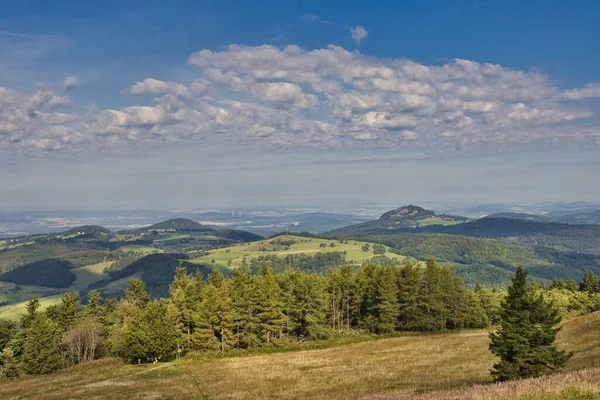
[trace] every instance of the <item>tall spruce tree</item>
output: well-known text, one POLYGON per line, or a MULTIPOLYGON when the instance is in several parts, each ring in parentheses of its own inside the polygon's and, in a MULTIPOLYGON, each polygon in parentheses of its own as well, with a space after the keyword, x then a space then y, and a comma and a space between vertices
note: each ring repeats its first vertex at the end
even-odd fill
POLYGON ((150 300, 150 296, 146 290, 146 286, 143 280, 138 278, 133 278, 129 280, 128 285, 125 291, 125 298, 132 303, 137 306, 144 307, 150 300))
POLYGON ((393 267, 382 267, 379 274, 378 281, 377 308, 379 320, 378 321, 378 333, 390 334, 395 331, 399 314, 398 289, 396 273, 396 269, 393 267))
POLYGON ((281 297, 281 290, 276 280, 274 272, 269 263, 263 262, 258 276, 254 278, 255 289, 258 295, 256 301, 256 316, 258 324, 258 336, 263 342, 270 343, 274 338, 278 338, 282 335, 286 322, 286 317, 283 311, 283 303, 281 297))
POLYGON ((26 338, 23 347, 23 352, 21 358, 22 369, 29 374, 49 374, 63 367, 63 358, 59 350, 61 334, 59 325, 51 320, 42 313, 36 313, 30 322, 26 332, 26 338))
POLYGON ((235 345, 237 341, 235 333, 235 309, 231 297, 231 284, 230 280, 222 280, 218 287, 210 283, 204 291, 204 297, 198 308, 196 315, 196 322, 197 328, 194 334, 194 340, 199 348, 225 350, 229 349, 235 345))
POLYGON ((508 290, 508 294, 502 305, 501 320, 501 329, 496 333, 490 333, 491 343, 489 347, 493 354, 500 357, 500 361, 495 364, 491 373, 495 381, 503 381, 515 379, 537 377, 557 371, 564 367, 572 354, 557 350, 554 344, 559 328, 554 328, 560 320, 559 312, 550 304, 544 301, 543 295, 536 295, 534 291, 526 282, 527 272, 519 266, 508 290))

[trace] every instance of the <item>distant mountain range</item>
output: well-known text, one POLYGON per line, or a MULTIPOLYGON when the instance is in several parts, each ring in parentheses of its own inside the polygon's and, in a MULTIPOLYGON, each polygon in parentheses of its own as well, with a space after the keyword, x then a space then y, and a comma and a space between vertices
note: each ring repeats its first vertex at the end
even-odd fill
POLYGON ((492 214, 503 213, 520 213, 540 215, 553 217, 592 212, 600 210, 600 204, 588 202, 579 201, 577 202, 543 202, 525 205, 518 205, 498 203, 485 204, 469 206, 444 206, 432 207, 440 212, 467 216, 473 218, 481 218, 492 214))

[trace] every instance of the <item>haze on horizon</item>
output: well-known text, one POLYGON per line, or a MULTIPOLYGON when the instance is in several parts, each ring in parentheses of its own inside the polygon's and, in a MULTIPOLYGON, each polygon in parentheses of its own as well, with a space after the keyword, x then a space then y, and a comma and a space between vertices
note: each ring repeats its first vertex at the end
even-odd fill
POLYGON ((98 8, 95 2, 3 2, 0 6, 0 186, 1 209, 69 208, 105 209, 239 206, 269 204, 384 203, 388 204, 459 203, 499 203, 525 204, 546 201, 600 201, 600 26, 596 23, 600 10, 598 2, 521 1, 327 2, 262 2, 260 8, 249 2, 121 2, 108 0, 98 8))

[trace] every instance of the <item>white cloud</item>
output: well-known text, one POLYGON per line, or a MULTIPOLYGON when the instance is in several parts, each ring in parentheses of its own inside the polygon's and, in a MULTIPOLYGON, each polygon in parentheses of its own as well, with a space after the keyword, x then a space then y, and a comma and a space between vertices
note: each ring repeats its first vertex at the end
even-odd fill
POLYGON ((173 82, 167 82, 151 78, 148 78, 143 81, 138 81, 127 89, 132 94, 136 95, 143 94, 171 94, 180 97, 190 97, 191 92, 185 85, 173 82))
POLYGON ((568 90, 563 93, 563 98, 567 100, 580 100, 594 98, 600 98, 600 83, 593 84, 587 84, 584 88, 578 89, 568 90))
POLYGON ((428 153, 448 148, 466 151, 496 146, 500 148, 521 147, 541 143, 574 142, 600 145, 600 130, 595 123, 599 114, 588 103, 576 101, 600 96, 600 84, 591 84, 563 92, 548 75, 456 58, 442 65, 426 65, 399 58, 380 58, 368 56, 336 46, 313 50, 306 50, 294 45, 284 47, 231 45, 219 51, 202 50, 189 56, 188 65, 195 67, 195 74, 180 83, 144 78, 126 89, 130 94, 153 94, 154 98, 140 101, 122 109, 91 109, 86 115, 72 112, 70 99, 44 89, 29 94, 0 87, 0 151, 35 149, 46 151, 134 147, 171 142, 216 144, 250 142, 269 148, 313 147, 318 148, 363 148, 409 149, 428 153))
POLYGON ((73 76, 68 76, 64 79, 63 84, 64 88, 67 90, 72 90, 76 88, 79 84, 79 81, 77 77, 73 76))
POLYGON ((368 32, 363 26, 359 25, 355 27, 350 29, 352 38, 353 38, 358 45, 367 37, 368 33, 368 32))

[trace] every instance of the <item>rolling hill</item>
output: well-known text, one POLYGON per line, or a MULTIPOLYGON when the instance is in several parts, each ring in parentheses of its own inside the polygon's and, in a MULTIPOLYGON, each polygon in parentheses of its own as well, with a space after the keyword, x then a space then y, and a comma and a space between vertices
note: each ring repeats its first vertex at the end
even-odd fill
POLYGON ((565 223, 560 223, 541 217, 520 213, 504 213, 496 217, 492 216, 473 221, 461 217, 433 216, 433 212, 414 206, 406 206, 384 214, 377 220, 350 226, 330 232, 326 236, 337 237, 358 237, 368 235, 398 235, 436 233, 466 236, 515 242, 537 246, 551 247, 568 251, 595 254, 600 255, 600 225, 591 224, 585 225, 576 225, 565 223), (432 221, 435 217, 442 221, 432 221))
POLYGON ((467 217, 444 215, 446 214, 436 215, 432 210, 427 210, 419 206, 407 205, 384 213, 379 219, 349 226, 329 232, 329 234, 345 236, 363 234, 382 234, 394 232, 411 232, 417 228, 425 227, 444 226, 460 224, 470 221, 467 217))

